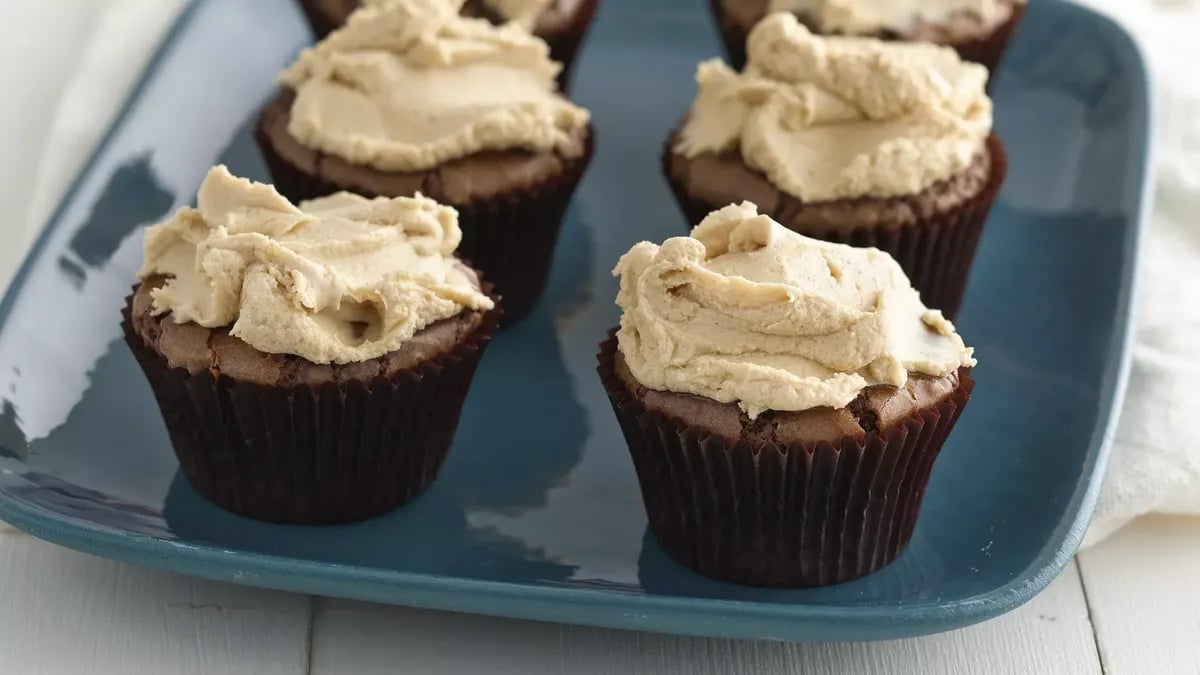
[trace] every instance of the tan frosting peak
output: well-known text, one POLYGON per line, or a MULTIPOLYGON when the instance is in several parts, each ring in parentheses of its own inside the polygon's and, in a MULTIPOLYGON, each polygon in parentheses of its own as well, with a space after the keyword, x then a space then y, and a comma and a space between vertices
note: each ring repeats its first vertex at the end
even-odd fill
POLYGON ((803 200, 813 202, 865 196, 884 197, 916 193, 967 168, 984 146, 992 125, 992 104, 984 90, 988 75, 985 67, 962 61, 952 49, 925 44, 889 43, 870 38, 816 37, 790 13, 776 13, 764 19, 749 33, 747 67, 739 74, 715 59, 701 64, 698 71, 699 94, 680 133, 677 151, 690 157, 703 153, 739 150, 746 164, 763 172, 776 187, 803 200))
POLYGON ((460 17, 461 0, 393 0, 355 10, 346 25, 303 54, 281 77, 282 82, 296 91, 288 130, 298 141, 313 149, 384 171, 413 171, 429 169, 447 161, 487 150, 580 151, 579 134, 589 123, 589 113, 556 93, 555 77, 562 67, 549 59, 546 43, 512 24, 496 28, 485 20, 460 17))
POLYGON ((961 15, 969 15, 985 25, 995 25, 1011 17, 1013 4, 1025 0, 770 0, 769 12, 784 11, 799 13, 814 21, 820 31, 848 34, 870 34, 885 30, 907 33, 919 22, 942 23, 961 15))
MULTIPOLYGON (((506 21, 514 22, 526 30, 530 30, 534 27, 542 13, 558 0, 482 0, 482 4, 488 9, 506 21)), ((365 0, 361 3, 366 6, 378 6, 394 2, 397 0, 365 0)), ((441 0, 447 4, 454 6, 456 10, 464 3, 460 0, 441 0)))
POLYGON ((974 366, 973 354, 939 311, 927 309, 894 259, 882 251, 823 242, 794 233, 757 211, 756 205, 747 202, 714 211, 687 237, 670 238, 662 245, 640 242, 621 258, 613 273, 621 278, 617 303, 623 310, 618 338, 620 350, 633 376, 643 385, 654 390, 693 394, 726 403, 735 402, 752 418, 767 410, 795 411, 824 406, 846 407, 866 386, 878 384, 905 385, 909 371, 944 377, 961 366, 974 366))
POLYGON ((461 238, 456 211, 424 197, 368 200, 345 192, 294 206, 271 186, 233 177, 223 165, 211 169, 199 190, 196 208, 181 208, 171 219, 147 229, 141 278, 163 274, 174 277, 152 293, 155 314, 170 312, 175 323, 193 322, 211 328, 231 325, 231 333, 262 352, 297 355, 317 364, 367 361, 395 350, 422 328, 465 311, 492 309, 493 301, 481 292, 474 273, 452 256, 461 238))

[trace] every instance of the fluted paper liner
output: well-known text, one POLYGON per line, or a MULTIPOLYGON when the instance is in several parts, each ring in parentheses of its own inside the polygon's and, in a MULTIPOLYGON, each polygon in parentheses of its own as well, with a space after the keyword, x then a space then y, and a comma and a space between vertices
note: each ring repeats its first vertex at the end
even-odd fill
MULTIPOLYGON (((490 199, 481 199, 463 204, 444 202, 458 211, 463 238, 455 254, 476 268, 492 283, 503 300, 505 324, 515 323, 532 311, 546 286, 559 233, 573 193, 581 180, 594 152, 594 131, 589 129, 585 153, 579 157, 564 161, 564 171, 538 184, 490 199)), ((276 189, 286 197, 295 202, 326 196, 348 188, 308 173, 280 156, 261 132, 261 124, 256 136, 276 189)), ((438 195, 425 195, 438 200, 438 195)), ((368 197, 379 196, 363 193, 368 197)))
MULTIPOLYGON (((1006 176, 1007 158, 1002 142, 993 132, 986 141, 991 163, 987 182, 979 194, 952 209, 909 225, 884 225, 847 231, 807 229, 798 233, 818 239, 861 247, 874 247, 886 251, 896 259, 928 307, 939 309, 949 318, 954 319, 960 310, 970 271, 985 223, 1006 176)), ((691 229, 713 211, 728 205, 702 202, 691 197, 684 186, 673 178, 668 165, 676 134, 672 134, 665 145, 662 157, 663 171, 691 229)), ((780 221, 785 227, 791 227, 785 219, 780 221)), ((779 214, 765 213, 777 218, 779 214)))
POLYGON ((550 59, 562 63, 562 69, 557 79, 561 91, 569 91, 575 60, 599 5, 599 0, 582 0, 569 29, 560 35, 556 35, 546 41, 550 49, 550 59))
POLYGON ((669 557, 701 574, 724 581, 765 587, 808 587, 829 585, 861 577, 888 564, 909 544, 933 464, 975 386, 966 369, 961 369, 959 388, 936 406, 922 409, 883 430, 868 433, 863 441, 848 437, 837 443, 751 445, 747 442, 711 435, 704 429, 644 408, 613 370, 617 346, 614 329, 600 346, 598 370, 628 445, 637 473, 651 532, 669 557))
POLYGON ((747 55, 746 42, 748 38, 748 31, 744 30, 729 17, 724 8, 724 0, 709 0, 710 10, 716 25, 717 30, 724 46, 729 65, 740 72, 745 66, 747 55))
POLYGON ((974 40, 968 40, 951 45, 960 55, 963 59, 984 65, 993 74, 997 71, 1010 42, 1025 14, 1028 6, 1024 3, 1014 3, 1013 8, 1013 13, 1009 20, 999 26, 990 34, 974 40))
MULTIPOLYGON (((983 64, 992 74, 996 71, 1010 42, 1026 11, 1026 4, 1016 2, 1013 6, 1013 13, 1007 21, 997 26, 990 34, 974 39, 970 39, 946 45, 955 49, 964 60, 983 64)), ((709 0, 709 5, 731 66, 738 70, 743 69, 747 60, 746 43, 749 34, 729 18, 723 7, 723 0, 709 0)), ((894 34, 880 34, 876 36, 888 40, 899 39, 894 34)))
POLYGON ((297 0, 303 13, 313 32, 315 41, 320 41, 343 24, 344 20, 339 21, 319 7, 326 4, 320 0, 297 0))
POLYGON ((174 368, 134 330, 127 301, 122 322, 126 341, 144 372, 159 405, 183 474, 196 491, 225 510, 257 520, 297 524, 330 524, 360 520, 386 513, 414 499, 433 481, 448 453, 474 371, 497 325, 500 311, 489 311, 475 331, 446 352, 414 368, 368 381, 329 382, 318 387, 303 385, 262 386, 204 372, 193 375, 183 368, 174 368))
POLYGON ((544 183, 510 195, 488 200, 478 200, 466 205, 451 204, 459 210, 463 238, 457 253, 483 272, 503 297, 506 323, 513 323, 528 315, 536 305, 546 286, 562 224, 573 194, 582 178, 594 151, 594 132, 589 130, 586 150, 583 156, 569 161, 560 175, 544 183))
MULTIPOLYGON (((573 64, 599 4, 599 0, 581 0, 569 25, 566 30, 545 40, 550 49, 550 58, 561 63, 563 67, 558 77, 559 87, 564 91, 569 89, 573 64)), ((299 0, 302 10, 314 34, 316 40, 321 40, 344 23, 345 17, 334 17, 319 8, 320 0, 299 0)))

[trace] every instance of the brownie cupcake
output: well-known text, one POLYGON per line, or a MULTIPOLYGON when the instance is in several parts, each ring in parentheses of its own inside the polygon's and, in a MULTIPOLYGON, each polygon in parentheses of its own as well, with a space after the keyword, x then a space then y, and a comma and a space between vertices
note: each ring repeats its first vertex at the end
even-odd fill
POLYGON ((507 321, 515 321, 531 311, 545 286, 563 216, 593 152, 589 112, 558 94, 553 81, 559 66, 548 58, 545 43, 513 26, 496 27, 483 20, 460 17, 451 1, 393 0, 386 4, 358 9, 345 25, 298 59, 282 76, 282 89, 262 113, 255 135, 278 190, 294 202, 342 191, 371 196, 411 196, 419 193, 457 209, 464 238, 457 254, 481 270, 503 298, 507 321))
POLYGON ((791 15, 779 12, 760 22, 749 37, 750 63, 740 74, 716 59, 698 66, 699 95, 664 150, 664 172, 691 226, 717 207, 747 199, 786 227, 809 237, 884 249, 897 259, 926 302, 952 318, 957 314, 984 223, 1004 179, 1007 163, 1002 144, 992 132, 992 104, 984 90, 987 73, 981 65, 963 62, 952 49, 930 45, 889 43, 870 38, 817 37, 791 15))
POLYGON ((826 35, 848 35, 870 37, 893 41, 924 42, 953 48, 966 60, 982 64, 992 73, 996 70, 1009 43, 1026 10, 1026 0, 925 0, 902 2, 891 0, 710 0, 710 5, 731 63, 740 69, 746 62, 746 38, 755 25, 773 12, 791 12, 815 33, 826 35))
POLYGON ((824 242, 796 234, 763 215, 749 202, 715 211, 688 236, 668 239, 661 247, 642 241, 621 258, 613 273, 621 278, 617 303, 623 311, 619 327, 601 347, 598 369, 633 457, 652 534, 672 558, 702 574, 735 583, 780 587, 823 586, 859 577, 886 565, 906 546, 912 534, 932 465, 972 391, 973 354, 940 312, 926 308, 896 262, 885 252, 824 242))
MULTIPOLYGON (((459 6, 464 16, 483 18, 497 25, 513 23, 548 43, 551 58, 564 66, 558 77, 560 85, 566 91, 575 58, 597 9, 600 0, 429 0, 459 6)), ((379 5, 394 0, 298 0, 317 38, 321 39, 344 23, 352 12, 361 6, 379 5)))
POLYGON ((124 311, 124 335, 151 385, 185 477, 198 492, 222 508, 250 518, 282 523, 315 524, 359 520, 387 512, 415 498, 434 479, 448 451, 474 370, 497 324, 498 312, 475 272, 452 256, 460 235, 454 210, 422 197, 371 200, 343 193, 294 206, 270 186, 236 178, 220 165, 211 170, 199 190, 197 208, 185 208, 147 231, 141 280, 124 311))

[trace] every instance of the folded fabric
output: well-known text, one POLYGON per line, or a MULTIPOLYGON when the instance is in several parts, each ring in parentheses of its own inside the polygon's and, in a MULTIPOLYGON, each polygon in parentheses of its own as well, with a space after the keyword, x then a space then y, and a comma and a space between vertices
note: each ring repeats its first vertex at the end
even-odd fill
POLYGON ((1195 39, 1195 26, 1200 25, 1200 1, 1156 2, 1149 0, 1087 0, 1087 4, 1113 16, 1139 38, 1155 76, 1158 132, 1156 201, 1141 260, 1140 307, 1130 379, 1108 470, 1085 546, 1093 545, 1139 515, 1153 512, 1200 515, 1200 439, 1191 432, 1193 417, 1200 412, 1200 389, 1195 384, 1200 376, 1200 304, 1190 301, 1200 297, 1200 194, 1200 80, 1194 76, 1194 65, 1200 57, 1200 44, 1195 39))
POLYGON ((0 291, 6 288, 19 263, 112 120, 170 25, 183 7, 186 0, 96 0, 92 2, 16 2, 0 6, 0 43, 12 47, 11 53, 21 55, 0 65, 0 85, 8 92, 20 92, 22 104, 0 108, 0 147, 5 148, 4 162, 0 167, 0 208, 11 216, 2 226, 7 246, 0 246, 0 291))

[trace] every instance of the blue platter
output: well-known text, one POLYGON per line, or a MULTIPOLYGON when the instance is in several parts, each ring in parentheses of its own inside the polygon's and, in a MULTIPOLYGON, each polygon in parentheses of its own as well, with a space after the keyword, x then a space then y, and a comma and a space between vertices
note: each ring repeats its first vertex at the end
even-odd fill
POLYGON ((959 327, 980 356, 977 393, 936 467, 914 540, 897 562, 873 576, 834 587, 789 591, 745 588, 706 580, 669 561, 648 536, 632 465, 594 370, 596 345, 617 319, 611 265, 632 243, 681 234, 685 226, 659 173, 658 149, 694 95, 694 65, 719 52, 714 31, 701 0, 605 0, 579 65, 573 95, 594 112, 600 148, 566 222, 550 289, 537 312, 496 339, 475 382, 450 460, 433 488, 410 507, 373 521, 342 527, 299 528, 256 523, 224 513, 198 497, 181 477, 149 389, 119 336, 118 312, 139 268, 141 229, 190 201, 204 172, 217 161, 258 180, 267 178, 250 133, 256 111, 274 89, 273 77, 310 38, 290 0, 198 0, 185 12, 105 140, 63 203, 0 306, 0 517, 44 539, 103 556, 243 584, 475 613, 685 634, 806 641, 885 639, 952 629, 999 615, 1030 599, 1064 567, 1080 541, 1095 501, 1126 376, 1138 243, 1146 211, 1151 115, 1145 64, 1131 39, 1108 20, 1060 0, 1035 0, 995 86, 997 127, 1011 154, 1010 177, 985 235, 959 327))

